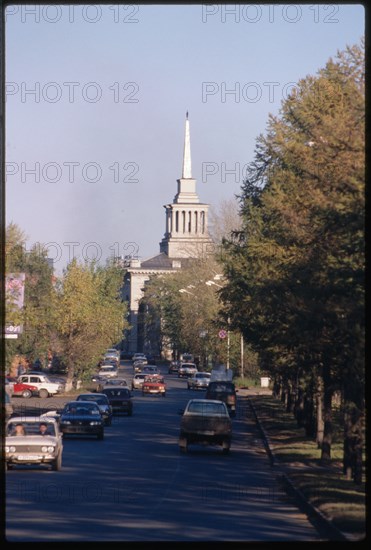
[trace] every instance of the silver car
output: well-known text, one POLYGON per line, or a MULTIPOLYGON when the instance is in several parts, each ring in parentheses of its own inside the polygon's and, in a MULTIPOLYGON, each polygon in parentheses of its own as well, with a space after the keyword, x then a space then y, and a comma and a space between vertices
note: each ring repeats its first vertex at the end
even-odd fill
POLYGON ((189 390, 194 389, 194 390, 201 389, 205 389, 209 386, 211 374, 208 372, 195 372, 187 381, 188 388, 189 390))
POLYGON ((51 466, 52 470, 57 471, 61 470, 62 464, 62 454, 63 450, 62 437, 57 420, 55 418, 45 415, 34 417, 11 417, 8 421, 6 427, 5 452, 5 459, 6 469, 9 469, 16 465, 39 465, 43 464, 51 466))
POLYGON ((107 365, 101 367, 98 373, 98 376, 106 378, 116 378, 118 377, 117 370, 118 369, 113 366, 109 366, 107 365))

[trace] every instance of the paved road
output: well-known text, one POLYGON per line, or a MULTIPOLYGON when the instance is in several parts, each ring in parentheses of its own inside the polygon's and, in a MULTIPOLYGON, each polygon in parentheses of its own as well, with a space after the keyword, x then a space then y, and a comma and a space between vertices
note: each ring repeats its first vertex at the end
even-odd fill
MULTIPOLYGON (((187 382, 167 373, 168 389, 166 398, 152 395, 143 397, 139 391, 134 392, 134 415, 115 417, 112 426, 106 428, 104 441, 82 438, 64 440, 63 471, 53 472, 46 469, 23 466, 6 472, 6 536, 9 541, 230 541, 321 541, 315 529, 281 489, 268 460, 245 398, 240 396, 236 417, 233 421, 234 437, 230 454, 223 455, 219 447, 190 446, 190 452, 185 455, 179 453, 177 441, 180 417, 177 413, 192 396, 201 397, 202 393, 187 390, 187 382)), ((32 399, 15 401, 19 404, 52 404, 51 400, 32 399)), ((128 362, 120 370, 130 380, 132 372, 128 362)), ((53 404, 60 405, 65 398, 53 398, 53 404)))

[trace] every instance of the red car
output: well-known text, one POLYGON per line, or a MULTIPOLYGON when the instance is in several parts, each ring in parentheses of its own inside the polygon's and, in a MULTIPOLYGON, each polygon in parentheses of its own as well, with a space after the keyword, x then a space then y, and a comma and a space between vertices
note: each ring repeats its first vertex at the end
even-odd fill
POLYGON ((12 396, 20 396, 24 398, 30 398, 34 393, 37 394, 39 389, 35 386, 29 384, 18 382, 17 379, 10 377, 6 378, 12 386, 12 396))
POLYGON ((161 394, 164 398, 166 394, 166 385, 163 376, 156 374, 146 376, 142 385, 142 395, 149 394, 161 394))

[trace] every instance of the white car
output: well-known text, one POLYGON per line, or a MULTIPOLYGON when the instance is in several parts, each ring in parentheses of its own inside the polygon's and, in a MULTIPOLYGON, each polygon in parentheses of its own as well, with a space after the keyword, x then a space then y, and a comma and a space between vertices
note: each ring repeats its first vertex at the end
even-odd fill
POLYGON ((211 373, 207 372, 195 372, 187 381, 188 388, 189 390, 194 389, 206 389, 210 383, 211 373))
POLYGON ((16 465, 50 465, 52 470, 57 471, 61 470, 62 464, 62 455, 63 451, 62 434, 59 429, 58 421, 53 417, 46 414, 36 417, 29 417, 25 416, 11 417, 7 422, 6 427, 5 450, 5 461, 6 469, 9 469, 16 465))
POLYGON ((147 361, 147 358, 145 354, 143 353, 135 353, 132 358, 132 363, 134 363, 139 360, 147 361))
POLYGON ((17 380, 21 383, 28 384, 37 387, 38 395, 41 398, 46 398, 63 392, 65 388, 64 382, 57 381, 53 381, 49 379, 46 375, 42 374, 36 374, 30 373, 28 374, 24 374, 19 376, 17 380))
POLYGON ((134 375, 131 385, 132 389, 132 390, 137 389, 141 389, 145 378, 149 374, 138 373, 134 375))
POLYGON ((106 365, 101 367, 98 373, 98 376, 106 378, 117 378, 118 374, 117 373, 117 368, 113 367, 115 366, 106 365))
POLYGON ((195 363, 181 363, 178 370, 178 378, 182 378, 183 377, 188 378, 192 376, 196 373, 198 372, 198 370, 195 363))

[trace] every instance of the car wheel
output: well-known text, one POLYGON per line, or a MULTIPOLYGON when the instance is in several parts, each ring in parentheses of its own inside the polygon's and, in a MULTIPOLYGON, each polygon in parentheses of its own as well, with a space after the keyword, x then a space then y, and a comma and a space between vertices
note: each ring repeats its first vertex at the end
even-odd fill
POLYGON ((39 397, 41 398, 45 398, 49 397, 49 393, 48 390, 44 389, 40 389, 38 393, 39 397))
POLYGON ((32 396, 32 392, 29 390, 24 390, 22 393, 22 397, 25 398, 30 398, 32 396))
POLYGON ((103 431, 98 434, 97 435, 97 439, 99 440, 103 440, 104 438, 104 433, 103 431))
POLYGON ((112 424, 112 419, 111 418, 106 421, 106 426, 111 426, 112 424))
POLYGON ((60 452, 58 456, 56 459, 52 464, 52 470, 55 471, 60 471, 62 467, 62 455, 60 452))

